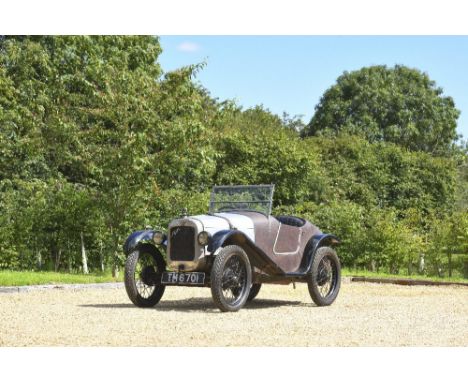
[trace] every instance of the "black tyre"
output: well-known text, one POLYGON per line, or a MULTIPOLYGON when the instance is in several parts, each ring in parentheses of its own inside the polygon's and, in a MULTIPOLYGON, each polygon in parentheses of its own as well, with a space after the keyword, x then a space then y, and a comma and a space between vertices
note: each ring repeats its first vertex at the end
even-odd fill
POLYGON ((252 284, 247 300, 248 301, 252 301, 258 294, 261 288, 261 285, 263 284, 252 284))
POLYGON ((248 257, 242 248, 236 245, 232 245, 223 248, 215 258, 211 272, 211 288, 213 300, 219 309, 224 312, 232 312, 237 311, 242 308, 245 304, 249 295, 251 283, 252 273, 251 266, 248 257))
POLYGON ((151 307, 157 304, 163 296, 166 287, 160 283, 162 273, 166 268, 166 264, 164 259, 160 252, 155 248, 151 246, 141 246, 129 255, 126 262, 124 280, 126 291, 131 301, 138 307, 151 307))
POLYGON ((316 305, 321 306, 331 305, 338 295, 341 283, 341 268, 339 259, 335 251, 329 247, 321 247, 316 252, 313 260, 312 267, 307 280, 309 292, 312 299, 316 305))

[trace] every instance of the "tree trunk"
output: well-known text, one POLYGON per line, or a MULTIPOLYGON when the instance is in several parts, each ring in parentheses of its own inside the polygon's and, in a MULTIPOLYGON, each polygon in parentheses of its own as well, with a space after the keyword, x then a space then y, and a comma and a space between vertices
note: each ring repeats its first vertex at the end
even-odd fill
POLYGON ((71 253, 71 251, 68 257, 68 269, 69 273, 73 273, 73 257, 71 253))
POLYGON ((101 272, 103 272, 104 274, 105 268, 104 263, 103 246, 102 240, 100 240, 100 262, 101 272))
POLYGON ((87 263, 87 259, 84 241, 84 236, 82 230, 80 234, 81 240, 81 250, 82 258, 83 272, 84 274, 88 274, 89 272, 87 263))
POLYGON ((419 274, 424 274, 425 270, 425 254, 423 253, 421 253, 419 259, 419 267, 418 265, 419 274))
POLYGON ((58 272, 60 261, 61 253, 61 249, 60 249, 56 252, 55 265, 55 272, 58 272))
POLYGON ((448 253, 448 273, 449 277, 452 277, 452 253, 448 253))
POLYGON ((120 238, 118 234, 117 234, 115 242, 115 248, 113 256, 112 277, 117 278, 119 275, 118 253, 118 245, 120 238))
POLYGON ((41 251, 38 251, 37 256, 37 266, 40 271, 42 268, 42 258, 41 251))
POLYGON ((112 272, 112 276, 113 278, 117 278, 119 275, 119 270, 117 260, 118 259, 117 255, 117 251, 114 251, 113 259, 112 272))
POLYGON ((370 265, 370 269, 372 272, 376 272, 376 261, 373 259, 372 258, 370 265))

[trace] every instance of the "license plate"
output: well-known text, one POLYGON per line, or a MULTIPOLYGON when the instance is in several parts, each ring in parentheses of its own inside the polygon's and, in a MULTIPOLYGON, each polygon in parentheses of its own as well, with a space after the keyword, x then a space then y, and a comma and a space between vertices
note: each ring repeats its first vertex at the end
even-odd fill
POLYGON ((204 284, 205 277, 205 273, 201 272, 164 272, 162 275, 161 283, 164 284, 190 285, 195 285, 204 284))

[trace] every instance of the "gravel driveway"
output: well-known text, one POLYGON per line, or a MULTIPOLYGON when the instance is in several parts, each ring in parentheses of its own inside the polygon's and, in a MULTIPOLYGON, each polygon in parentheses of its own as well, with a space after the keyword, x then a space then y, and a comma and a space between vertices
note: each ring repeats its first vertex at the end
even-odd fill
POLYGON ((339 297, 331 307, 318 308, 312 303, 305 284, 297 284, 296 290, 291 286, 265 285, 255 300, 237 313, 221 313, 214 307, 209 288, 194 288, 168 287, 162 301, 155 308, 145 309, 136 308, 129 302, 124 289, 42 290, 25 293, 0 294, 0 346, 223 346, 468 346, 468 287, 445 287, 405 286, 353 283, 343 283, 339 297))

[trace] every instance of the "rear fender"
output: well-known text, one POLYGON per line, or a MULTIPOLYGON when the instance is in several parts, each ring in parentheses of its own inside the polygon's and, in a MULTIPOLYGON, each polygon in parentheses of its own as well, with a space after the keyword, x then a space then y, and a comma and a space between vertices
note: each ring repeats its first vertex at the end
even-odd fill
POLYGON ((314 235, 308 242, 304 251, 304 254, 300 269, 305 273, 307 273, 310 271, 314 257, 316 252, 320 247, 327 246, 333 246, 337 245, 341 242, 335 235, 329 234, 321 234, 317 235, 314 235))
MULTIPOLYGON (((126 255, 130 254, 140 243, 151 243, 153 246, 154 244, 152 241, 153 235, 155 231, 153 230, 143 230, 139 231, 136 231, 129 235, 125 242, 123 246, 123 250, 126 255)), ((167 245, 167 238, 161 245, 165 250, 167 245)))
POLYGON ((284 273, 255 243, 241 231, 237 230, 222 230, 213 235, 208 246, 208 251, 215 254, 218 249, 228 245, 238 245, 245 251, 249 258, 251 265, 270 275, 283 275, 284 273))

